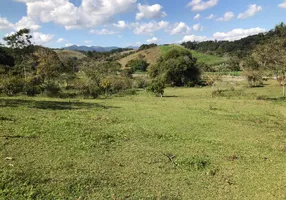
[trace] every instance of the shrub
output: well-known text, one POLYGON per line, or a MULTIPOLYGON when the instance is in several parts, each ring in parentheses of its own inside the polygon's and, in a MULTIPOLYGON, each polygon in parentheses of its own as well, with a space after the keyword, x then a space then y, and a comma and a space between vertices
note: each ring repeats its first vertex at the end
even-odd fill
POLYGON ((131 60, 127 63, 126 67, 128 67, 128 68, 133 70, 131 71, 146 71, 148 66, 150 65, 144 60, 142 59, 134 59, 136 60, 131 60))
POLYGON ((49 97, 59 97, 61 94, 61 87, 60 89, 59 85, 52 81, 50 81, 45 83, 44 83, 42 87, 44 91, 44 95, 45 95, 49 97))
POLYGON ((253 87, 260 86, 263 84, 262 77, 262 72, 258 63, 254 58, 250 56, 250 57, 245 58, 242 63, 243 73, 243 75, 247 78, 249 87, 253 87))
POLYGON ((129 68, 126 68, 122 70, 120 74, 121 76, 129 78, 132 78, 132 74, 134 73, 133 69, 129 68))
POLYGON ((134 80, 133 86, 136 88, 146 88, 149 84, 148 80, 144 79, 146 78, 140 77, 136 77, 134 80))
POLYGON ((259 71, 244 71, 243 74, 247 79, 248 81, 248 86, 251 87, 256 87, 261 86, 263 85, 263 81, 261 72, 259 71))
POLYGON ((24 86, 23 90, 25 91, 28 96, 35 96, 33 95, 40 94, 42 92, 43 88, 41 88, 41 79, 38 77, 30 76, 32 77, 28 77, 25 85, 24 86))
POLYGON ((120 91, 129 89, 133 86, 132 85, 131 79, 124 77, 114 76, 112 77, 108 77, 108 79, 110 83, 110 93, 114 94, 120 92, 120 91))
POLYGON ((89 96, 90 96, 95 99, 96 97, 97 99, 100 95, 101 93, 102 95, 102 91, 100 87, 97 86, 99 85, 97 85, 93 83, 93 84, 88 85, 88 92, 89 96))
POLYGON ((161 79, 154 79, 151 84, 149 88, 149 92, 150 91, 152 92, 157 96, 163 97, 164 93, 165 86, 165 82, 161 79))
POLYGON ((12 77, 1 77, 0 88, 1 93, 3 93, 9 96, 12 96, 18 93, 23 92, 23 88, 25 84, 25 80, 23 78, 14 76, 12 77))
POLYGON ((86 98, 90 97, 95 98, 97 98, 102 92, 100 88, 96 83, 96 82, 89 80, 85 81, 80 79, 75 81, 75 89, 79 91, 79 95, 81 95, 86 98))

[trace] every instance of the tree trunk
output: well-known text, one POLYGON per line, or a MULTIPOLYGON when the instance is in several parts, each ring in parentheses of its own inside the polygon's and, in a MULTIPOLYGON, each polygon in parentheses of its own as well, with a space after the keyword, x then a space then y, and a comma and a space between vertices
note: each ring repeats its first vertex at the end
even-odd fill
MULTIPOLYGON (((25 64, 24 66, 24 71, 25 83, 27 81, 26 70, 25 64)), ((22 56, 21 54, 22 61, 21 62, 21 66, 23 64, 24 60, 23 54, 22 56)))

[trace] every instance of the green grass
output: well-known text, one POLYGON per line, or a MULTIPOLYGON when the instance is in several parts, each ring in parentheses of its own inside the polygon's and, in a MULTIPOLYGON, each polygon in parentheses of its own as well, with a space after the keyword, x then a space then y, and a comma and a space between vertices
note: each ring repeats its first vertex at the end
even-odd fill
MULTIPOLYGON (((191 50, 192 54, 196 59, 197 57, 198 62, 213 66, 214 65, 218 65, 224 63, 228 61, 228 58, 224 57, 220 57, 207 54, 205 54, 195 51, 191 50)), ((177 45, 170 45, 166 46, 160 46, 160 48, 163 54, 166 54, 169 50, 179 48, 184 48, 183 46, 177 45)))
POLYGON ((232 76, 236 77, 241 76, 242 72, 243 71, 228 71, 230 72, 224 71, 226 72, 203 72, 206 74, 213 75, 214 74, 218 74, 227 76, 230 75, 228 76, 232 76))
POLYGON ((163 45, 165 46, 160 46, 160 49, 163 55, 167 53, 169 51, 173 49, 181 49, 185 47, 178 45, 163 45))
POLYGON ((286 170, 286 101, 279 100, 281 89, 271 80, 264 88, 245 88, 241 85, 236 85, 234 91, 225 91, 223 97, 211 98, 211 88, 167 88, 164 98, 156 98, 142 90, 138 95, 94 100, 73 99, 69 100, 41 98, 16 97, 12 98, 0 97, 0 160, 0 199, 143 199, 285 199, 286 170), (268 100, 257 100, 258 96, 268 95, 268 100))
POLYGON ((207 54, 205 54, 195 51, 191 50, 193 51, 191 51, 193 56, 198 59, 198 62, 204 63, 212 66, 215 65, 217 65, 225 63, 230 59, 226 57, 220 57, 207 54))

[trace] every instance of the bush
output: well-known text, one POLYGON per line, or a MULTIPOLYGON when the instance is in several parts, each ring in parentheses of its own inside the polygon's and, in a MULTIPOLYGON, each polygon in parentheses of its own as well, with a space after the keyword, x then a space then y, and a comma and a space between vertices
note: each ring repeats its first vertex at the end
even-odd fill
POLYGON ((108 79, 110 83, 110 93, 114 94, 120 92, 120 91, 129 89, 133 86, 132 85, 131 79, 129 79, 125 77, 113 76, 114 77, 109 77, 108 79))
POLYGON ((148 90, 152 92, 157 96, 163 97, 164 93, 165 86, 165 82, 161 79, 157 79, 153 80, 148 90))
POLYGON ((12 96, 17 94, 24 91, 23 90, 25 84, 25 80, 23 78, 14 76, 12 77, 1 77, 0 88, 1 93, 3 93, 9 96, 12 96))
POLYGON ((76 80, 74 84, 75 85, 75 89, 79 91, 79 95, 81 95, 86 98, 90 97, 95 98, 97 98, 102 92, 100 88, 96 83, 96 82, 89 80, 85 81, 80 79, 78 80, 76 80))
POLYGON ((56 82, 49 81, 49 82, 43 84, 42 89, 43 87, 44 92, 43 94, 49 97, 60 97, 61 93, 61 89, 58 84, 54 83, 56 82))
POLYGON ((130 70, 131 68, 133 72, 136 71, 146 71, 148 66, 150 65, 144 60, 140 59, 134 59, 136 60, 131 60, 127 63, 126 68, 127 66, 130 70))
POLYGON ((94 99, 99 97, 100 95, 101 93, 102 95, 102 91, 100 87, 97 86, 99 85, 97 85, 93 83, 94 84, 90 84, 88 87, 88 92, 91 97, 94 98, 94 99))
POLYGON ((36 94, 40 94, 43 90, 43 88, 41 88, 41 79, 38 77, 30 76, 32 77, 28 77, 25 85, 23 90, 25 91, 28 96, 35 96, 36 94))
POLYGON ((247 79, 248 81, 248 86, 251 87, 258 87, 263 85, 262 73, 259 71, 244 71, 243 74, 247 79))
POLYGON ((142 77, 136 77, 134 80, 133 86, 136 88, 145 88, 149 85, 149 81, 145 79, 142 77))
POLYGON ((126 68, 122 70, 120 74, 121 76, 129 78, 132 78, 132 74, 134 73, 133 69, 129 68, 126 68))
POLYGON ((139 47, 138 51, 149 49, 157 46, 158 45, 153 43, 151 44, 144 44, 139 47))

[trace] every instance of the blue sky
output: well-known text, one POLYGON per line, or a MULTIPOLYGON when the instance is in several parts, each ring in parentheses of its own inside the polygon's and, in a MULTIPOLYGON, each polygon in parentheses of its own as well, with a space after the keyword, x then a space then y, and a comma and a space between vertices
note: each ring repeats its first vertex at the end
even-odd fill
POLYGON ((201 41, 213 39, 222 40, 235 40, 247 36, 270 30, 277 24, 281 22, 285 22, 286 16, 286 0, 178 0, 174 1, 168 0, 1 0, 0 5, 0 39, 9 33, 14 32, 22 28, 30 28, 34 39, 34 43, 50 47, 62 47, 73 44, 80 45, 113 46, 125 47, 130 45, 137 46, 141 44, 154 42, 159 44, 174 43, 191 40, 201 41))

